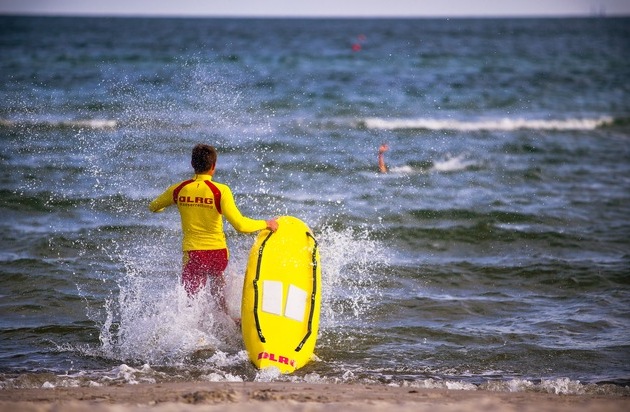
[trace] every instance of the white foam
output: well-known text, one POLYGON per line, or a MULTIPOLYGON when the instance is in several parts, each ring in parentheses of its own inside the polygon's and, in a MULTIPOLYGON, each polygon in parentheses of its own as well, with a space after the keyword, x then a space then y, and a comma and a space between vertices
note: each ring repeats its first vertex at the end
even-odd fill
POLYGON ((405 166, 396 166, 389 168, 389 173, 392 174, 411 174, 418 173, 421 171, 410 166, 408 165, 403 165, 405 166))
POLYGON ((61 122, 62 125, 72 127, 82 127, 94 129, 111 129, 117 127, 117 121, 113 120, 101 119, 91 119, 89 120, 79 120, 73 121, 61 122))
POLYGON ((479 166, 477 162, 467 159, 465 155, 460 155, 458 156, 448 156, 445 160, 436 161, 431 168, 431 170, 439 172, 452 172, 464 170, 468 169, 472 167, 479 166))
POLYGON ((212 382, 243 382, 243 377, 235 376, 231 374, 227 373, 223 374, 214 372, 209 374, 200 376, 201 380, 212 382))
POLYGON ((462 390, 468 390, 473 391, 479 389, 473 384, 461 381, 440 380, 436 380, 432 378, 426 379, 420 379, 415 381, 409 382, 403 381, 401 386, 406 387, 418 388, 427 389, 439 389, 462 390))
POLYGON ((472 131, 512 131, 521 129, 532 130, 591 130, 613 123, 613 117, 602 116, 597 118, 544 119, 506 118, 496 119, 465 121, 450 119, 434 119, 428 118, 406 119, 367 118, 359 122, 369 129, 386 130, 413 129, 438 130, 472 131))
POLYGON ((18 120, 0 119, 0 126, 11 127, 21 126, 34 127, 65 127, 76 128, 99 129, 112 129, 118 127, 118 121, 110 119, 90 119, 68 120, 33 119, 23 120, 18 120))
POLYGON ((584 394, 584 386, 578 381, 572 380, 568 378, 560 378, 558 379, 546 380, 544 379, 541 381, 540 386, 542 390, 549 393, 560 394, 584 394))
POLYGON ((253 381, 256 382, 271 382, 278 378, 282 376, 281 370, 274 366, 270 366, 258 371, 253 381))

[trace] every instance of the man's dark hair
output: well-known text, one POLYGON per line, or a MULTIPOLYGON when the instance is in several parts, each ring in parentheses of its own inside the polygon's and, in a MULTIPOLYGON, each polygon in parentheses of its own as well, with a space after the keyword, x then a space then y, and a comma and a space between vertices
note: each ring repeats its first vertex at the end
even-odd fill
POLYGON ((213 167, 215 166, 217 158, 217 152, 215 148, 209 145, 203 144, 197 144, 192 150, 191 164, 196 174, 198 174, 209 171, 213 167))

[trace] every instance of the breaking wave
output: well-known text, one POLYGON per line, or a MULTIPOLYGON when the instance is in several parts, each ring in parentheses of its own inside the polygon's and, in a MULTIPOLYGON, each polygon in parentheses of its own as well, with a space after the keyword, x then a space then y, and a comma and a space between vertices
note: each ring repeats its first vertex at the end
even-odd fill
POLYGON ((528 119, 520 118, 484 119, 468 121, 449 119, 434 119, 428 118, 406 119, 367 118, 359 121, 357 126, 369 129, 384 130, 401 130, 405 129, 430 130, 479 131, 512 131, 521 129, 528 130, 592 130, 601 127, 613 125, 615 121, 612 117, 603 116, 596 118, 550 119, 528 119))
POLYGON ((68 120, 16 120, 0 119, 0 127, 30 127, 51 129, 60 128, 82 128, 99 130, 97 129, 113 129, 118 126, 118 122, 116 120, 106 119, 90 119, 68 120))

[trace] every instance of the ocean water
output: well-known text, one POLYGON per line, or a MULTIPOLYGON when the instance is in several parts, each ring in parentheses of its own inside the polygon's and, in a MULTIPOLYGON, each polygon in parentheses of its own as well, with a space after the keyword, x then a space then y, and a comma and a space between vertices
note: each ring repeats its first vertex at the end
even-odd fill
MULTIPOLYGON (((252 381, 343 382, 475 390, 630 394, 630 68, 629 19, 572 19, 296 20, 1 17, 0 22, 0 229, 0 388, 80 386, 176 381, 252 381), (220 153, 216 180, 231 185, 241 212, 258 219, 291 214, 310 224, 320 244, 324 299, 315 361, 290 376, 255 369, 248 362, 238 329, 215 312, 205 295, 190 303, 179 284, 181 253, 177 210, 155 215, 147 211, 148 202, 172 183, 190 177, 189 152, 196 142, 214 144, 220 153), (376 150, 386 141, 388 174, 377 173, 376 150)), ((230 309, 238 314, 244 268, 254 237, 227 228, 232 259, 227 271, 230 309)))

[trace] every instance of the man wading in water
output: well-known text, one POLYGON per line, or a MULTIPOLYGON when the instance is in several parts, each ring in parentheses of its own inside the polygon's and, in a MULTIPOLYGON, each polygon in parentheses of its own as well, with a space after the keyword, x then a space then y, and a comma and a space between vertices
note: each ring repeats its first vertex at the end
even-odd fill
POLYGON ((160 212, 169 206, 176 205, 180 213, 183 236, 182 244, 183 258, 182 283, 189 296, 195 296, 206 284, 221 308, 227 313, 224 292, 225 281, 223 273, 227 266, 229 255, 225 234, 223 228, 223 215, 238 232, 249 233, 267 229, 275 232, 278 227, 277 219, 263 220, 255 220, 242 215, 236 205, 231 190, 227 185, 212 181, 217 159, 217 152, 214 147, 199 143, 193 148, 191 162, 195 175, 192 179, 173 184, 163 193, 150 203, 149 208, 152 212, 160 212))

